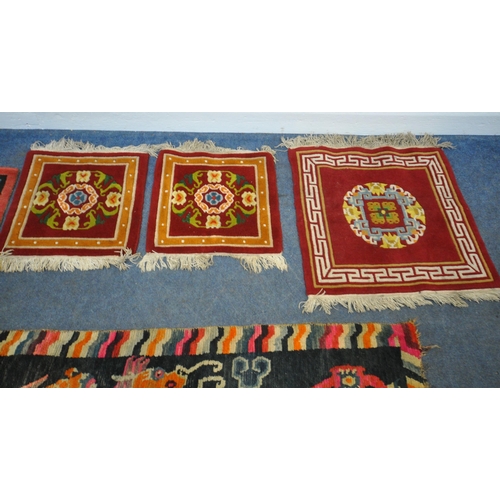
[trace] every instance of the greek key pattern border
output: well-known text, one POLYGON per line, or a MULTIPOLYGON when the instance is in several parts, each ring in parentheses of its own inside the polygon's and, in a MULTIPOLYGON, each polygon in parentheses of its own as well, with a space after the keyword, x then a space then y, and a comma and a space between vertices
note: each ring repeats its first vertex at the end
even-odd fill
POLYGON ((396 153, 388 153, 375 156, 366 156, 355 153, 349 153, 334 155, 324 152, 300 154, 300 173, 304 192, 303 201, 310 237, 310 248, 313 258, 318 285, 354 284, 381 284, 410 283, 424 280, 439 283, 457 280, 472 280, 483 279, 489 276, 484 266, 477 247, 453 194, 449 181, 436 154, 415 155, 410 157, 401 156, 396 153), (375 168, 392 166, 409 167, 426 167, 430 173, 435 188, 463 258, 464 264, 393 266, 389 267, 385 266, 366 268, 333 265, 330 258, 325 216, 321 207, 317 165, 329 165, 335 167, 362 167, 375 168))

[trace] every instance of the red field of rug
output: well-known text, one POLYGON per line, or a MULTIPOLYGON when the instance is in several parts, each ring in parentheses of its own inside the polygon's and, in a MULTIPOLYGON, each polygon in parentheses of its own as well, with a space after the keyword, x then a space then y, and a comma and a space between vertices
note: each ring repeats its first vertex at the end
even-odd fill
POLYGON ((450 163, 440 148, 404 148, 384 147, 369 149, 360 147, 338 148, 307 146, 288 149, 293 172, 297 218, 308 298, 303 310, 310 312, 317 306, 328 311, 338 303, 352 310, 397 309, 402 306, 414 307, 435 302, 464 306, 466 300, 499 300, 500 279, 488 254, 475 223, 456 182, 450 163))

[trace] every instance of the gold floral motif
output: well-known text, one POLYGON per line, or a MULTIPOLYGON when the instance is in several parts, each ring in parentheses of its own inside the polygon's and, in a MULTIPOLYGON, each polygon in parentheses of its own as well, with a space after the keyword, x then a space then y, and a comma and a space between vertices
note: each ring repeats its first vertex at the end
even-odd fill
POLYGON ((372 194, 377 195, 382 195, 385 193, 385 189, 387 185, 387 184, 377 182, 373 182, 371 183, 367 183, 365 184, 371 192, 372 194))
POLYGON ((91 172, 89 171, 78 171, 76 175, 76 182, 83 182, 85 183, 89 181, 91 176, 91 172))
POLYGON ((242 201, 243 205, 247 207, 251 207, 256 206, 257 203, 256 198, 256 192, 247 191, 243 193, 242 194, 242 201))
POLYGON ((63 230, 76 230, 78 229, 80 220, 78 216, 67 216, 63 225, 63 230))
POLYGON ((382 235, 382 245, 381 243, 380 247, 386 249, 405 248, 405 245, 401 244, 400 237, 395 234, 389 233, 382 235))
POLYGON ((357 207, 351 206, 345 201, 344 200, 343 207, 344 214, 348 222, 349 223, 353 223, 352 222, 361 218, 361 213, 359 209, 357 207))
POLYGON ((119 206, 121 199, 121 193, 116 192, 112 192, 107 195, 106 203, 105 201, 106 206, 111 207, 115 207, 119 206))
POLYGON ((178 190, 172 192, 172 203, 175 205, 183 205, 186 201, 186 192, 178 190))
POLYGON ((217 171, 211 170, 207 172, 208 182, 211 183, 220 183, 222 180, 222 173, 221 171, 217 171))
POLYGON ((206 228, 213 229, 219 229, 221 226, 220 216, 218 215, 208 215, 207 217, 206 224, 206 228))
POLYGON ((40 206, 44 206, 48 203, 50 195, 48 191, 40 191, 36 193, 36 195, 34 201, 33 200, 34 205, 40 206))

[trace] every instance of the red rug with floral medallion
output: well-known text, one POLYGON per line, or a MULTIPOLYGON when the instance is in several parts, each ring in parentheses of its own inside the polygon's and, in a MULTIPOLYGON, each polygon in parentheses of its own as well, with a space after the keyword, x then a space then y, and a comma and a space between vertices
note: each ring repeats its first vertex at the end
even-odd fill
POLYGON ((144 272, 160 268, 181 269, 205 269, 213 264, 213 255, 229 256, 238 259, 246 269, 255 272, 274 267, 286 271, 287 266, 282 254, 282 239, 274 158, 272 153, 267 151, 250 152, 234 151, 213 146, 197 150, 197 143, 178 149, 165 149, 159 152, 155 173, 148 227, 146 247, 147 254, 139 265, 144 272))
POLYGON ((29 270, 36 271, 52 270, 97 269, 113 265, 124 270, 137 248, 141 223, 145 184, 149 154, 137 152, 99 152, 95 150, 85 152, 32 150, 27 155, 17 190, 0 237, 0 271, 9 272, 29 270))

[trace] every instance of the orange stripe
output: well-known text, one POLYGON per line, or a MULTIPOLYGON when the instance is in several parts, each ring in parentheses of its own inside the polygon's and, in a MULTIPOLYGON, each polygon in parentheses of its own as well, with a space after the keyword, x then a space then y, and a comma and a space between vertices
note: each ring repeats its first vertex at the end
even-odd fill
POLYGON ((294 351, 298 351, 302 350, 302 347, 300 342, 302 337, 303 337, 306 332, 306 326, 302 324, 301 324, 299 325, 298 326, 298 333, 295 337, 293 343, 294 351))
POLYGON ((23 333, 23 332, 24 331, 21 330, 17 331, 12 339, 12 340, 5 344, 0 352, 0 356, 8 356, 8 352, 10 348, 13 344, 19 340, 23 333))
POLYGON ((155 351, 158 344, 161 341, 165 338, 166 330, 162 329, 158 331, 156 336, 153 340, 149 345, 147 350, 146 355, 151 357, 155 355, 155 351))
POLYGON ((81 354, 81 352, 84 346, 90 339, 92 335, 92 331, 88 331, 85 335, 84 339, 82 340, 75 346, 72 357, 75 358, 79 358, 81 354))
POLYGON ((363 336, 363 347, 366 348, 370 348, 371 346, 371 337, 372 335, 375 331, 375 325, 372 323, 368 323, 367 326, 367 331, 363 336))
POLYGON ((230 330, 228 338, 223 342, 222 350, 222 354, 229 354, 230 352, 230 345, 232 341, 236 336, 237 332, 236 327, 232 326, 234 327, 230 327, 230 330))

